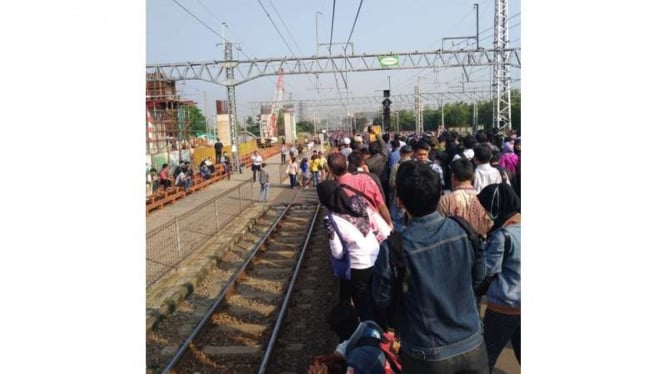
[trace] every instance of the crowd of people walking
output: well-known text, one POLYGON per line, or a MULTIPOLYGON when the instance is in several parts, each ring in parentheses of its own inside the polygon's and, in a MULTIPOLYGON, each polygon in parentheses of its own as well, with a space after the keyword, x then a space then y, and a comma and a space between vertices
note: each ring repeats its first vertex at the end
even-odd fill
POLYGON ((517 362, 521 359, 520 319, 521 291, 520 283, 521 229, 520 183, 521 177, 521 139, 517 134, 501 135, 496 131, 481 131, 472 135, 461 136, 454 131, 420 136, 377 135, 369 127, 366 133, 331 139, 332 149, 324 168, 314 159, 297 164, 293 156, 286 167, 293 188, 298 171, 313 180, 320 202, 328 211, 325 222, 330 248, 331 267, 339 280, 338 299, 328 321, 347 320, 350 327, 341 330, 331 322, 331 326, 343 341, 334 353, 315 357, 308 373, 337 372, 370 373, 377 372, 430 373, 491 373, 501 352, 510 340, 517 362), (382 346, 386 336, 394 336, 400 350, 391 353, 382 346), (375 343, 369 344, 357 335, 372 335, 375 343), (313 174, 326 169, 325 177, 313 174), (398 363, 393 362, 392 353, 396 353, 398 363), (483 301, 486 306, 483 314, 480 306, 483 301))

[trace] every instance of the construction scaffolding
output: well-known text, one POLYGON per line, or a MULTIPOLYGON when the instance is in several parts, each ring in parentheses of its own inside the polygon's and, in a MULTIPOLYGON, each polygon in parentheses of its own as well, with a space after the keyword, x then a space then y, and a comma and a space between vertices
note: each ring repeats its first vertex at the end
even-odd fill
POLYGON ((146 89, 146 155, 159 154, 180 149, 193 135, 187 106, 195 104, 190 100, 181 100, 176 91, 175 81, 167 79, 155 72, 155 74, 147 74, 146 89))

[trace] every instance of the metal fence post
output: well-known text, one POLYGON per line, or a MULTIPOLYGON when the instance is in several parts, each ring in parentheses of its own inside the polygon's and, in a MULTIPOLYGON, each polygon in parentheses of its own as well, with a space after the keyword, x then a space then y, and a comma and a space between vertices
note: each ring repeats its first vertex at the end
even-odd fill
POLYGON ((175 221, 175 229, 177 244, 178 259, 180 260, 181 258, 181 244, 179 232, 179 229, 178 220, 176 216, 175 221))
POLYGON ((238 186, 239 198, 239 205, 240 203, 239 213, 243 212, 242 211, 242 191, 240 187, 240 185, 238 186))
POLYGON ((217 200, 218 202, 217 198, 214 202, 215 211, 216 227, 217 232, 219 232, 220 229, 219 224, 218 209, 217 200))

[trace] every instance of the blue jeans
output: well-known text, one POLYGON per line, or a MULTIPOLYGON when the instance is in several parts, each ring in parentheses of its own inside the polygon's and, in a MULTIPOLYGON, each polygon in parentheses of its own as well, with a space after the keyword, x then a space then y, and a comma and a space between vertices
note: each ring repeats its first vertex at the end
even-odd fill
POLYGON ((313 176, 313 186, 317 188, 319 176, 319 171, 314 171, 316 172, 312 172, 313 176))
POLYGON ((187 179, 179 184, 178 186, 184 188, 185 192, 186 191, 191 187, 192 183, 191 179, 187 179))
POLYGON ((268 195, 269 191, 269 184, 264 184, 266 185, 261 185, 261 187, 259 201, 262 201, 267 202, 268 195))
POLYGON ((297 185, 296 176, 295 174, 289 174, 290 183, 290 187, 293 188, 297 185))
POLYGON ((404 215, 405 217, 404 211, 393 204, 390 207, 390 213, 393 224, 394 230, 401 233, 405 228, 404 215))

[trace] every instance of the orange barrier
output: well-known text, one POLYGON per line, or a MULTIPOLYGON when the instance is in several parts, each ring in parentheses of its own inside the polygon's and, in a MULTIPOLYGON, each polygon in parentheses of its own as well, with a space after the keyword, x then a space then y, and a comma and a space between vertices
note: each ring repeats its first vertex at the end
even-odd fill
MULTIPOLYGON (((146 198, 146 216, 152 211, 158 209, 162 209, 164 205, 175 201, 208 186, 225 178, 230 180, 230 175, 227 174, 224 164, 215 164, 215 171, 209 179, 205 180, 198 170, 192 180, 192 186, 185 192, 183 188, 175 186, 165 190, 161 188, 150 196, 146 198)), ((280 153, 281 144, 277 144, 269 148, 260 149, 259 154, 265 159, 269 158, 280 153)), ((240 157, 240 163, 246 169, 250 169, 251 165, 251 154, 240 157)))

